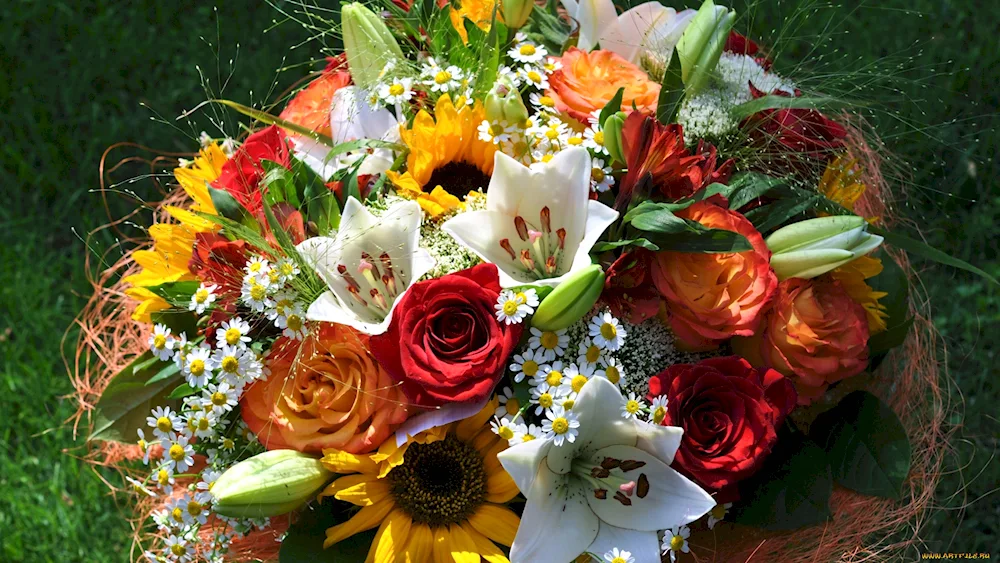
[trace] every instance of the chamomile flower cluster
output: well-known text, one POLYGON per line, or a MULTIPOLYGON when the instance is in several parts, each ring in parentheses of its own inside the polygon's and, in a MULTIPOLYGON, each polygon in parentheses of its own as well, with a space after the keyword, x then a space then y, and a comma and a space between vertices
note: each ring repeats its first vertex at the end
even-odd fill
POLYGON ((300 273, 300 267, 288 258, 283 258, 272 264, 265 257, 255 256, 245 265, 241 291, 241 300, 252 312, 265 317, 281 330, 283 336, 296 340, 302 340, 306 333, 304 306, 289 285, 300 273))
POLYGON ((527 315, 533 314, 535 309, 539 304, 539 300, 535 289, 528 289, 516 292, 510 289, 504 289, 499 295, 496 303, 494 307, 497 320, 506 324, 506 325, 519 324, 525 319, 527 315))

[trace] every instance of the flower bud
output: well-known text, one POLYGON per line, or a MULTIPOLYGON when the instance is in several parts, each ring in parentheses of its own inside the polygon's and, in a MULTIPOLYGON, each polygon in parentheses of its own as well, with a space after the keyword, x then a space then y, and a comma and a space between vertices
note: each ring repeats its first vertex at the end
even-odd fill
POLYGON ((690 96, 701 90, 708 82, 717 65, 736 17, 736 12, 720 6, 716 6, 712 0, 706 0, 686 28, 676 47, 681 66, 681 73, 686 92, 690 96))
POLYGON ((522 27, 527 21, 534 7, 534 0, 502 0, 502 15, 505 23, 509 28, 514 29, 522 27))
POLYGON ((500 81, 485 97, 484 106, 486 118, 492 123, 503 121, 510 123, 520 123, 527 119, 529 115, 518 91, 515 87, 500 81))
POLYGON ((625 158, 623 152, 621 139, 622 129, 626 115, 624 112, 619 111, 606 119, 602 127, 604 138, 604 145, 613 161, 623 164, 625 163, 625 158))
POLYGON ((271 450, 240 462, 226 470, 211 487, 214 511, 224 516, 243 518, 256 518, 276 516, 293 511, 313 497, 331 478, 332 473, 317 459, 293 450, 271 450))
POLYGON ((876 249, 883 241, 883 237, 867 233, 867 224, 863 218, 851 215, 816 218, 791 224, 772 233, 766 240, 767 246, 773 252, 770 263, 779 279, 798 278, 809 279, 833 270, 876 249))
POLYGON ((503 113, 506 120, 510 123, 521 123, 529 118, 528 111, 519 93, 515 89, 512 94, 505 99, 503 105, 503 113))
POLYGON ((380 72, 388 62, 403 59, 403 54, 398 44, 388 28, 379 16, 361 4, 354 2, 342 7, 343 42, 351 75, 355 83, 368 91, 378 82, 380 72))
POLYGON ((576 273, 561 283, 543 299, 532 318, 531 325, 543 331, 555 331, 568 327, 588 313, 597 301, 604 287, 605 275, 600 265, 592 264, 576 273))

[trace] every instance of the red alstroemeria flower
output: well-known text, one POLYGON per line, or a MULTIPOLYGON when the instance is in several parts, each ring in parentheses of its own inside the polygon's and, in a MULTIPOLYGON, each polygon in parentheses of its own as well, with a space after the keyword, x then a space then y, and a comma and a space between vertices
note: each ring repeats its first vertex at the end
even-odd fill
MULTIPOLYGON (((289 236, 294 244, 298 244, 306 239, 304 219, 301 213, 296 209, 287 203, 282 202, 271 207, 271 210, 277 222, 289 236)), ((265 214, 262 210, 257 219, 263 227, 266 240, 275 248, 281 248, 274 235, 265 214)))
MULTIPOLYGON (((744 120, 740 127, 746 128, 752 141, 763 146, 775 146, 784 153, 811 159, 828 160, 833 158, 844 145, 847 134, 846 129, 840 124, 816 110, 797 108, 793 109, 770 109, 759 112, 744 120)), ((750 85, 751 93, 755 99, 768 94, 750 85)), ((776 90, 771 95, 791 97, 788 93, 776 90)))
POLYGON ((248 248, 244 240, 231 241, 222 235, 211 232, 196 233, 192 257, 188 266, 190 271, 199 277, 204 282, 218 285, 220 289, 220 296, 224 298, 238 296, 242 285, 243 269, 246 264, 248 248))
POLYGON ((653 284, 649 269, 655 256, 653 252, 643 248, 636 248, 622 254, 607 270, 604 289, 601 298, 609 307, 614 315, 620 318, 626 318, 631 324, 638 324, 657 314, 661 299, 653 284))
POLYGON ((628 170, 621 183, 615 207, 622 210, 632 199, 637 188, 644 182, 650 182, 648 188, 668 200, 675 200, 691 195, 706 185, 717 182, 723 183, 728 180, 733 164, 731 159, 717 167, 716 147, 701 141, 693 154, 685 148, 682 125, 676 124, 665 125, 658 123, 652 115, 634 112, 626 118, 622 128, 622 145, 628 170))
POLYGON ((261 164, 262 160, 274 161, 287 168, 290 168, 291 158, 285 134, 278 126, 270 126, 249 136, 233 156, 224 164, 220 176, 211 184, 214 188, 224 190, 229 193, 254 217, 262 212, 262 193, 259 185, 264 175, 264 170, 261 164))

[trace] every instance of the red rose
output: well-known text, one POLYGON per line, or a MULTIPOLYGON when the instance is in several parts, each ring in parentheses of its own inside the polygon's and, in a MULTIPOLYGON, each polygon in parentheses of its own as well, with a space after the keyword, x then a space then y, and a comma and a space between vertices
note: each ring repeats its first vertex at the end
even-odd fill
POLYGON ((410 287, 395 308, 388 332, 371 337, 370 343, 373 355, 395 381, 400 383, 405 394, 416 405, 432 407, 451 402, 474 402, 487 398, 504 372, 507 361, 519 340, 523 329, 522 325, 508 325, 498 322, 494 316, 494 306, 501 290, 496 265, 483 264, 439 278, 417 283, 410 287))
POLYGON ((704 360, 696 364, 680 364, 671 366, 649 380, 650 398, 661 395, 667 396, 667 412, 661 424, 681 427, 685 431, 673 463, 676 468, 707 488, 718 491, 752 475, 770 452, 777 439, 777 431, 786 416, 796 406, 796 393, 793 384, 778 372, 770 369, 755 370, 743 357, 732 356, 704 360))
POLYGON ((243 240, 232 241, 221 235, 212 232, 196 233, 192 257, 188 265, 189 270, 207 283, 219 285, 221 294, 238 294, 242 285, 243 269, 247 261, 247 246, 243 240))
POLYGON ((251 215, 256 216, 262 211, 262 195, 259 185, 264 175, 264 170, 261 164, 262 159, 276 162, 289 169, 291 160, 285 134, 276 126, 270 126, 249 136, 233 156, 223 165, 220 176, 211 184, 214 188, 224 190, 231 194, 251 215))
MULTIPOLYGON (((775 146, 783 156, 794 155, 809 159, 830 160, 843 145, 848 132, 843 126, 815 110, 799 108, 792 109, 770 109, 759 112, 747 118, 741 126, 748 128, 751 139, 761 146, 775 146)), ((751 93, 755 99, 768 94, 757 89, 750 83, 751 93)), ((790 97, 788 93, 776 89, 771 95, 790 97)))

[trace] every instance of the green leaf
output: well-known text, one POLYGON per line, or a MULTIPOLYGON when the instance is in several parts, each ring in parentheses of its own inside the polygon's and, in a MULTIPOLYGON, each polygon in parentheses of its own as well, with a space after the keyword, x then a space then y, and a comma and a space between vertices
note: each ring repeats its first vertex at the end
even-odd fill
POLYGON ((748 172, 737 175, 729 183, 730 193, 726 196, 729 201, 729 209, 738 210, 758 198, 766 194, 776 187, 784 185, 786 180, 780 178, 776 178, 753 172, 748 172))
POLYGON ((363 563, 375 536, 375 529, 353 535, 327 549, 323 548, 326 529, 345 521, 350 515, 344 510, 339 508, 335 502, 326 499, 322 504, 310 503, 301 511, 293 524, 289 527, 287 535, 282 542, 279 553, 279 563, 363 563))
POLYGON ((886 242, 903 250, 910 254, 970 272, 980 276, 996 285, 1000 285, 998 280, 986 272, 962 260, 955 258, 920 241, 879 228, 873 227, 871 231, 884 237, 886 242))
POLYGON ((591 252, 604 252, 627 246, 632 246, 644 248, 653 251, 659 250, 659 246, 644 238, 638 238, 636 239, 622 240, 610 242, 599 242, 594 245, 591 252))
POLYGON ((678 49, 674 48, 670 61, 664 73, 661 85, 661 89, 658 99, 656 113, 657 120, 663 124, 669 124, 675 122, 677 114, 683 102, 685 93, 680 59, 678 49))
POLYGON ((172 305, 187 307, 190 302, 192 296, 200 286, 200 282, 196 280, 189 280, 187 281, 168 282, 154 286, 147 287, 148 290, 164 299, 172 305))
MULTIPOLYGON (((484 94, 492 88, 497 78, 501 57, 501 47, 506 41, 506 28, 497 18, 499 5, 494 5, 493 15, 489 32, 482 42, 479 54, 480 65, 477 78, 474 87, 476 93, 484 94)), ((469 27, 470 20, 466 20, 466 29, 470 31, 468 36, 470 45, 474 43, 474 36, 469 27)), ((476 25, 472 24, 472 28, 479 29, 476 25)))
POLYGON ((690 231, 667 235, 649 236, 650 240, 662 250, 666 251, 704 253, 732 253, 743 252, 753 249, 747 238, 736 232, 718 229, 709 229, 702 227, 703 230, 695 232, 690 231))
POLYGON ((237 201, 233 195, 224 190, 218 189, 206 184, 213 204, 219 215, 245 225, 252 220, 247 210, 237 201))
POLYGON ((642 231, 661 234, 674 234, 692 231, 697 232, 697 228, 692 226, 690 222, 673 214, 669 208, 664 206, 647 212, 635 215, 630 221, 633 227, 642 231))
POLYGON ((661 249, 682 252, 697 252, 720 253, 741 252, 753 249, 746 237, 736 232, 708 228, 695 221, 677 217, 671 209, 687 207, 692 202, 675 204, 643 202, 626 214, 626 221, 643 233, 646 240, 661 249))
POLYGON ((180 371, 179 365, 172 361, 160 362, 161 369, 145 382, 147 386, 171 378, 180 371))
POLYGON ((294 172, 279 163, 267 160, 261 160, 261 165, 265 173, 261 183, 264 194, 264 201, 269 205, 285 202, 297 209, 301 207, 299 192, 294 172))
POLYGON ((783 431, 773 451, 753 477, 740 483, 739 487, 742 500, 733 507, 733 521, 737 523, 772 530, 790 530, 821 523, 831 519, 829 501, 832 491, 831 471, 824 451, 814 443, 800 434, 783 431))
POLYGON ((607 118, 621 110, 621 105, 624 91, 624 87, 623 87, 618 89, 618 90, 611 100, 607 103, 601 111, 598 118, 598 124, 602 129, 607 118))
POLYGON ((903 484, 910 470, 911 458, 911 448, 904 428, 892 409, 873 395, 865 391, 856 391, 846 396, 836 407, 819 416, 811 428, 812 437, 826 450, 831 465, 833 478, 838 484, 863 494, 896 499, 900 498, 903 484))
POLYGON ((883 249, 879 249, 873 257, 880 259, 883 266, 882 272, 866 281, 876 292, 884 292, 888 294, 878 300, 889 316, 886 320, 887 331, 871 336, 868 343, 870 351, 870 369, 874 370, 884 359, 887 352, 903 343, 913 324, 913 319, 910 315, 908 294, 909 290, 908 280, 906 274, 891 256, 883 249))
POLYGON ((175 400, 181 399, 195 394, 198 392, 187 383, 182 383, 182 384, 173 389, 173 390, 167 397, 168 399, 175 400))
POLYGON ((155 406, 177 406, 168 400, 169 391, 181 377, 178 371, 150 384, 149 380, 161 372, 160 362, 147 363, 153 357, 152 352, 148 351, 135 359, 131 364, 115 375, 102 394, 96 405, 93 430, 88 439, 109 441, 132 442, 137 439, 137 429, 146 427, 146 418, 155 406), (135 369, 143 365, 148 366, 143 369, 135 369))
POLYGON ((755 208, 745 215, 762 234, 771 231, 808 210, 816 208, 824 198, 819 193, 805 196, 783 199, 762 207, 755 208))
POLYGON ((154 324, 162 324, 169 328, 174 335, 179 335, 183 333, 192 338, 197 332, 197 318, 194 313, 185 309, 165 309, 151 314, 151 319, 154 324))
MULTIPOLYGON (((838 105, 848 105, 843 101, 832 97, 816 96, 804 96, 792 97, 769 94, 736 106, 730 110, 730 114, 736 121, 740 121, 759 112, 771 109, 818 109, 838 105)), ((853 103, 849 105, 865 105, 860 103, 856 104, 853 103)))

